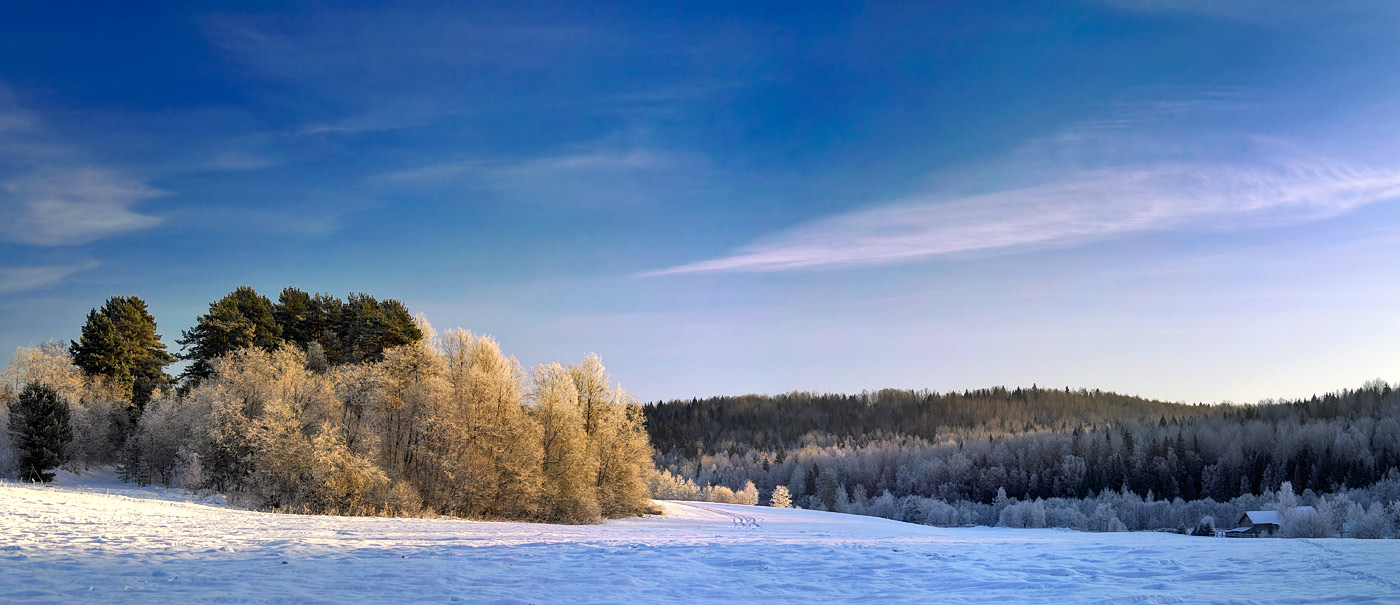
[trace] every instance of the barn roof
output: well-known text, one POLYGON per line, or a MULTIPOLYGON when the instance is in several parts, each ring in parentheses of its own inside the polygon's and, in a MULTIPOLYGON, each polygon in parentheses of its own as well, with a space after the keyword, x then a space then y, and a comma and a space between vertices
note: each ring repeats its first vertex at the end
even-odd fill
POLYGON ((1281 514, 1277 511, 1269 510, 1267 511, 1247 511, 1244 515, 1250 524, 1256 525, 1261 524, 1272 524, 1277 525, 1281 524, 1281 514))

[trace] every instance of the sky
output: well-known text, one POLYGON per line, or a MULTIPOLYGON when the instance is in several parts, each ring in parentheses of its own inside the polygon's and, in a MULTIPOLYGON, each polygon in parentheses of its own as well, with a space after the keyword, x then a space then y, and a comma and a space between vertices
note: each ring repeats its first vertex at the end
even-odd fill
POLYGON ((752 393, 910 388, 949 391, 1002 385, 1098 388, 1173 401, 1213 402, 1305 397, 1400 374, 1400 5, 1389 1, 1300 2, 1161 0, 1038 3, 335 3, 56 3, 19 0, 0 18, 0 351, 77 337, 86 312, 116 294, 145 298, 169 347, 213 301, 243 284, 274 298, 283 287, 400 299, 440 330, 458 327, 492 335, 526 366, 599 354, 615 380, 644 401, 752 393))

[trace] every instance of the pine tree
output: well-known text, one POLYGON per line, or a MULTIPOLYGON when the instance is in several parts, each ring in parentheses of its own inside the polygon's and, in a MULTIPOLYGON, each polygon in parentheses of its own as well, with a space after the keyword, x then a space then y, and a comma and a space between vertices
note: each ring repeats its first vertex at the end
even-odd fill
POLYGON ((213 370, 211 363, 216 357, 247 347, 256 347, 271 352, 282 342, 281 329, 274 318, 272 303, 249 286, 239 286, 235 291, 210 305, 209 312, 199 317, 194 328, 182 332, 182 337, 177 341, 184 351, 180 358, 193 361, 181 376, 191 384, 210 376, 213 370))
POLYGON ((93 309, 89 314, 79 341, 72 342, 70 346, 74 364, 90 376, 105 376, 129 391, 133 415, 138 415, 150 400, 157 389, 170 383, 171 379, 164 371, 164 367, 175 361, 158 334, 155 319, 149 312, 145 301, 136 296, 115 296, 108 299, 101 309, 93 309))
POLYGON ((351 293, 344 305, 336 328, 342 348, 338 363, 356 363, 382 360, 387 349, 421 341, 424 335, 405 305, 398 300, 390 299, 381 302, 364 293, 351 293))
POLYGON ((73 437, 68 404, 62 400, 54 389, 32 381, 26 386, 17 399, 9 404, 8 417, 8 428, 13 446, 17 454, 21 481, 51 482, 55 474, 48 470, 58 466, 66 460, 66 449, 73 437))

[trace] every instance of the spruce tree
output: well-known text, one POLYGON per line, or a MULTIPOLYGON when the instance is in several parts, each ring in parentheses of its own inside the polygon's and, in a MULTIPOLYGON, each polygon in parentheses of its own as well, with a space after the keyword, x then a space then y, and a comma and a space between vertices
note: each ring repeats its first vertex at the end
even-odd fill
POLYGON ((9 404, 8 414, 9 430, 13 446, 17 455, 20 479, 25 481, 46 482, 52 481, 54 474, 48 470, 58 466, 65 461, 66 448, 73 438, 69 408, 66 402, 62 401, 54 389, 32 381, 26 386, 17 399, 9 404))

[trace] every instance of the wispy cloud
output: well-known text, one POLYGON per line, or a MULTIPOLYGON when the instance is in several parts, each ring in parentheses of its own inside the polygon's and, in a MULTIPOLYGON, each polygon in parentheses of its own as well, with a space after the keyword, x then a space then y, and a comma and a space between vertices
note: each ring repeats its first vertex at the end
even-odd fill
POLYGON ((162 219, 135 211, 134 207, 142 201, 159 196, 162 192, 114 169, 97 165, 84 159, 78 151, 49 132, 39 117, 21 107, 4 87, 0 84, 0 240, 32 245, 51 246, 82 244, 112 235, 153 227, 162 219))
POLYGON ((1283 224, 1333 217, 1365 204, 1400 197, 1400 170, 1315 158, 1246 166, 1183 164, 1122 167, 1088 172, 1033 186, 959 198, 930 195, 808 223, 742 247, 729 255, 646 273, 650 276, 708 272, 767 272, 819 268, 883 265, 981 251, 1070 246, 1143 232, 1185 228, 1230 229, 1283 224))
POLYGON ((436 163, 383 175, 375 181, 392 187, 453 185, 479 188, 494 191, 509 199, 534 203, 585 206, 625 205, 640 204, 687 195, 701 187, 708 166, 702 159, 684 154, 640 147, 592 146, 561 154, 508 160, 462 160, 436 163))
POLYGON ((0 294, 10 294, 52 287, 60 283, 69 276, 75 273, 99 267, 100 263, 94 261, 76 265, 0 268, 0 294))

